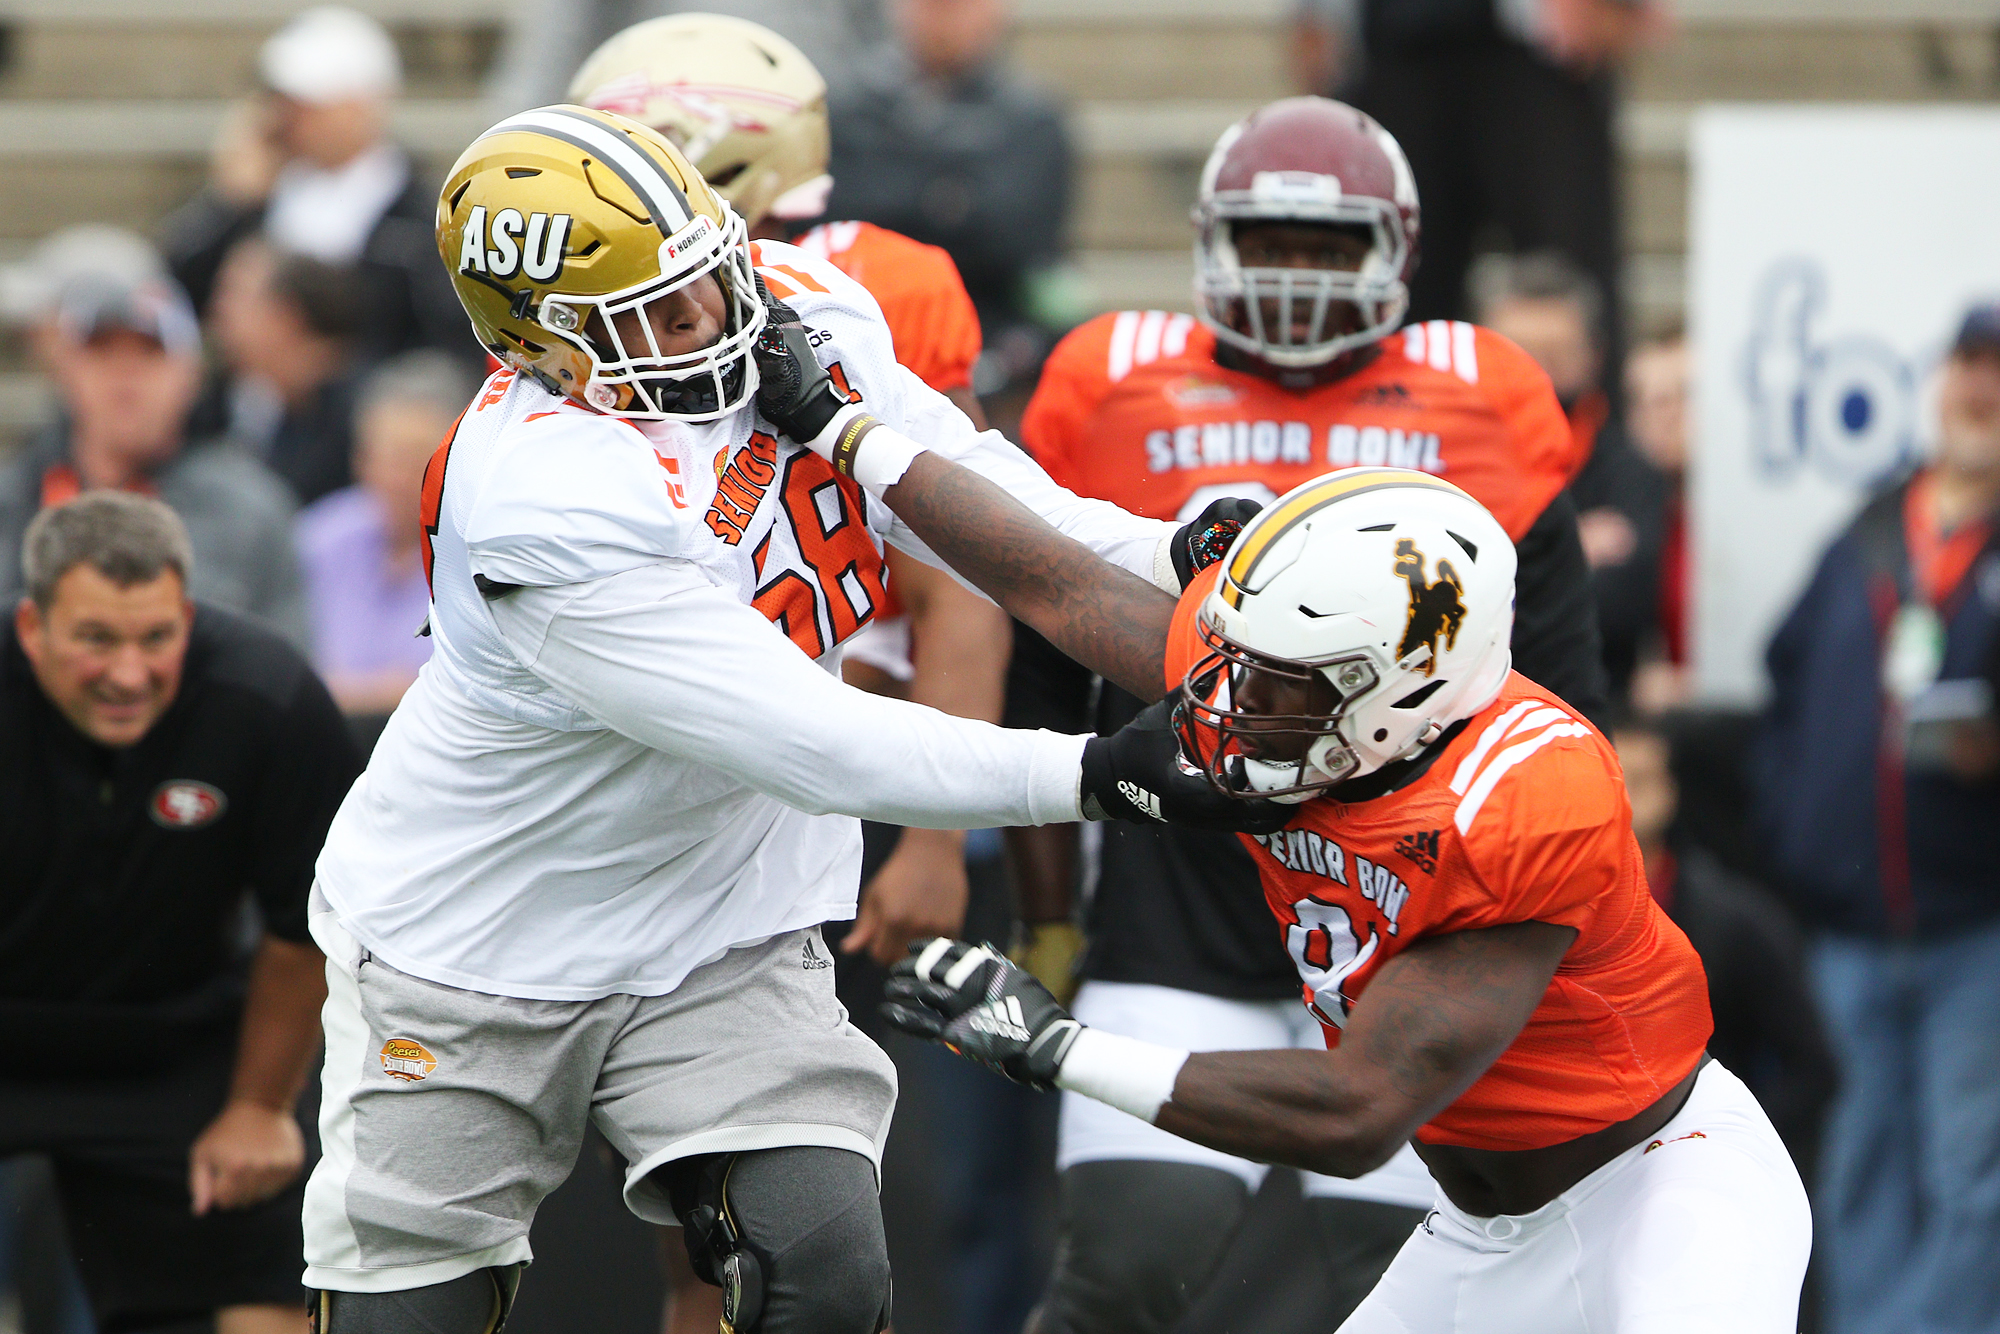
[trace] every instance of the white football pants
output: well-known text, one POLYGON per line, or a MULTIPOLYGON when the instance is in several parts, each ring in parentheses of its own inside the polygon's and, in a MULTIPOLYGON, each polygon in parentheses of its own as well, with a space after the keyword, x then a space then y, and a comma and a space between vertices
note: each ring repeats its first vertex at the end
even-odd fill
POLYGON ((1463 1213, 1442 1198, 1400 1251, 1380 1283, 1340 1329, 1340 1334, 1793 1334, 1811 1238, 1808 1200, 1794 1165, 1758 1102, 1738 1078, 1713 1061, 1701 1071, 1686 1105, 1667 1125, 1532 1214, 1483 1218, 1463 1213))

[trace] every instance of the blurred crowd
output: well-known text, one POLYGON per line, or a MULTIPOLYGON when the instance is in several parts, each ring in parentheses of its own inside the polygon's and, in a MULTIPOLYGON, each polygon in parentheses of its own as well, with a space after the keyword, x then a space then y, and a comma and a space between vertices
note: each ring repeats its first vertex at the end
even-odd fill
MULTIPOLYGON (((1635 323, 1622 290, 1614 116, 1620 67, 1665 21, 1645 0, 1303 0, 1292 35, 1297 91, 1339 96, 1376 116, 1407 150, 1423 201, 1423 249, 1409 319, 1470 319, 1515 341, 1549 374, 1583 460, 1571 484, 1636 828, 1654 891, 1709 966, 1717 1056, 1751 1084, 1815 1187, 1819 1294, 1807 1317, 1841 1334, 2000 1327, 1990 1259, 2000 1247, 2000 789, 2000 540, 2000 306, 1975 309, 1946 331, 1929 461, 1891 479, 1830 548, 1769 650, 1773 706, 1755 718, 1700 708, 1690 674, 1689 459, 1732 442, 1695 440, 1689 401, 1695 354, 1680 323, 1635 323)), ((154 496, 185 524, 193 601, 249 616, 306 655, 364 753, 430 654, 419 500, 427 463, 489 367, 435 258, 434 179, 388 131, 401 82, 396 44, 373 18, 322 6, 286 24, 258 54, 258 92, 233 109, 214 147, 207 183, 147 237, 94 224, 52 234, 5 276, 6 304, 59 409, 0 470, 0 590, 12 604, 28 585, 22 543, 37 515, 94 491, 154 496)), ((1062 107, 1009 68, 1006 1, 533 0, 503 46, 489 88, 496 113, 561 100, 585 55, 627 23, 664 12, 719 9, 767 25, 802 48, 829 80, 831 180, 798 216, 870 221, 949 252, 976 310, 982 345, 968 388, 1010 436, 1051 348, 1086 312, 1064 267, 1076 158, 1062 107)), ((1015 1334, 1031 1317, 1055 1247, 1054 1104, 891 1036, 905 1089, 883 1176, 901 1326, 917 1334, 1015 1334), (928 1147, 947 1138, 984 1148, 943 1159, 928 1147)), ((589 1155, 548 1209, 514 1330, 614 1326, 575 1317, 634 1290, 656 1312, 677 1262, 618 1209, 611 1166, 589 1155), (622 1245, 635 1257, 623 1278, 567 1256, 622 1245)), ((51 1177, 20 1160, 0 1222, 0 1285, 12 1278, 27 1334, 92 1327, 53 1221, 51 1177)), ((1024 917, 996 834, 945 842, 946 872, 898 862, 910 893, 943 896, 931 928, 1007 941, 1024 917)), ((1188 1330, 1280 1326, 1291 1316, 1258 1306, 1258 1241, 1297 1223, 1297 1186, 1273 1176, 1218 1283, 1240 1285, 1175 1317, 1188 1330)), ((988 676, 983 710, 998 716, 1005 628, 937 616, 925 652, 963 645, 988 676)), ((909 680, 908 644, 878 658, 877 689, 909 680)), ((1069 875, 1088 895, 1089 846, 1069 875)), ((895 854, 871 843, 870 875, 895 854)))

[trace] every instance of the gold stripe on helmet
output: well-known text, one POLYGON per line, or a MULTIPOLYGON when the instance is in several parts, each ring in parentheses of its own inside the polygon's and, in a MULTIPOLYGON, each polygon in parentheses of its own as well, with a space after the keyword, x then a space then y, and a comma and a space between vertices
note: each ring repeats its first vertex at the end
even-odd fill
POLYGON ((1240 606, 1244 587, 1249 581, 1260 558, 1296 524, 1331 503, 1373 490, 1401 487, 1438 490, 1464 495, 1463 490, 1440 478, 1411 470, 1387 468, 1355 468, 1333 473, 1300 488, 1258 516, 1233 547, 1218 591, 1230 607, 1240 606))

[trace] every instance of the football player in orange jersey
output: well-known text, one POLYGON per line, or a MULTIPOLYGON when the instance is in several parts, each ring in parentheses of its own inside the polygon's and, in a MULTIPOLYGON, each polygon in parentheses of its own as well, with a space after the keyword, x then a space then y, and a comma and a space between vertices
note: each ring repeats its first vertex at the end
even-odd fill
MULTIPOLYGON (((1330 469, 1388 464, 1446 477, 1483 502, 1518 547, 1521 578, 1512 647, 1521 670, 1591 717, 1603 706, 1603 686, 1589 579, 1565 485, 1582 460, 1548 378, 1519 347, 1483 328, 1443 321, 1400 327, 1419 246, 1420 212, 1412 176, 1394 139, 1366 116, 1325 98, 1290 98, 1265 107, 1222 135, 1201 177, 1193 316, 1155 311, 1106 314, 1078 328, 1055 349, 1022 422, 1023 443, 1064 486, 1153 517, 1191 517, 1221 497, 1270 498, 1330 469)), ((1317 1029, 1294 1002, 1294 967, 1269 930, 1249 856, 1232 837, 1136 825, 1106 833, 1101 846, 1076 1009, 1083 1021, 1129 1036, 1205 1048, 1319 1043, 1317 1029)), ((1215 1273, 1266 1170, 1262 1164, 1181 1141, 1080 1097, 1065 1097, 1059 1139, 1063 1245, 1042 1315, 1043 1334, 1164 1333, 1215 1273), (1178 1208, 1188 1222, 1169 1232, 1145 1221, 1162 1209, 1178 1208)), ((1344 1315, 1370 1289, 1430 1200, 1431 1183, 1412 1153, 1358 1182, 1311 1174, 1302 1183, 1314 1229, 1298 1237, 1296 1263, 1313 1265, 1331 1286, 1311 1316, 1344 1315)), ((1018 636, 1008 718, 1016 724, 1116 731, 1141 705, 1115 688, 1092 693, 1090 676, 1035 638, 1018 636)), ((1067 922, 1074 825, 1010 832, 1024 877, 1023 908, 1042 922, 1067 922)))
POLYGON ((1703 970, 1687 940, 1650 898, 1616 758, 1605 739, 1558 696, 1510 669, 1516 553, 1497 519, 1447 481, 1404 470, 1368 469, 1325 475, 1276 500, 1182 596, 1169 631, 1163 685, 1177 685, 1176 730, 1219 791, 1299 802, 1299 814, 1279 833, 1243 837, 1328 1050, 1199 1051, 1112 1034, 1072 1018, 1035 979, 985 948, 939 938, 896 969, 888 1018, 1034 1088, 1061 1088, 1223 1153, 1345 1177, 1365 1176, 1413 1140, 1436 1183, 1436 1198, 1373 1291, 1340 1327, 1347 1334, 1648 1334, 1690 1330, 1791 1334, 1810 1241, 1810 1211, 1795 1168, 1754 1096, 1703 1050, 1711 1029, 1703 970))
MULTIPOLYGON (((946 251, 863 221, 819 221, 832 183, 824 79, 798 47, 761 25, 725 15, 686 12, 642 21, 611 37, 585 60, 571 81, 570 101, 631 116, 668 135, 746 222, 751 238, 787 241, 832 263, 869 290, 881 306, 898 361, 952 400, 979 427, 986 423, 970 383, 982 343, 978 317, 955 265, 946 251)), ((924 703, 959 716, 998 721, 1010 640, 1006 616, 932 567, 892 550, 888 555, 887 603, 850 644, 844 673, 850 684, 924 703)), ((844 957, 866 952, 883 967, 896 960, 911 938, 959 931, 969 900, 963 832, 864 825, 864 886, 856 923, 832 942, 844 957)), ((674 1281, 668 1328, 675 1334, 702 1334, 715 1328, 722 1308, 720 1291, 695 1280, 675 1239, 664 1250, 674 1281)), ((881 973, 855 969, 843 956, 841 999, 865 1021, 881 973)))

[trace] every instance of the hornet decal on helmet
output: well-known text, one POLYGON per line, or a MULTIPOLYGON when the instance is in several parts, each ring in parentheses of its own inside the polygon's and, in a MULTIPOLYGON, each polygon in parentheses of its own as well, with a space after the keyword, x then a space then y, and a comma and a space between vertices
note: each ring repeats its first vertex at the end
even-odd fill
POLYGON ((1427 582, 1425 575, 1426 558, 1410 538, 1399 539, 1395 549, 1394 573, 1409 582, 1410 606, 1406 627, 1396 652, 1399 660, 1406 658, 1420 646, 1427 646, 1431 652, 1422 669, 1427 676, 1435 674, 1439 653, 1438 639, 1443 638, 1445 648, 1454 647, 1458 630, 1466 615, 1462 582, 1449 560, 1438 560, 1436 582, 1427 582))

